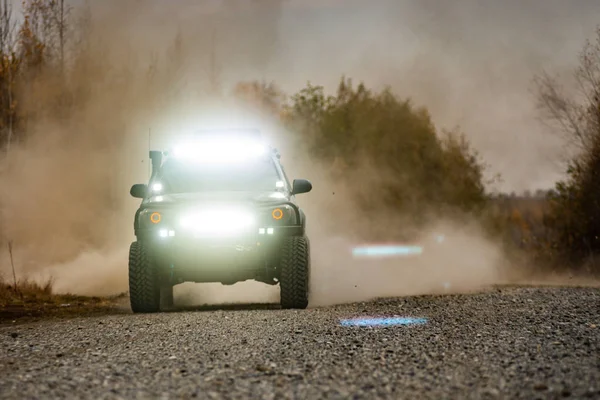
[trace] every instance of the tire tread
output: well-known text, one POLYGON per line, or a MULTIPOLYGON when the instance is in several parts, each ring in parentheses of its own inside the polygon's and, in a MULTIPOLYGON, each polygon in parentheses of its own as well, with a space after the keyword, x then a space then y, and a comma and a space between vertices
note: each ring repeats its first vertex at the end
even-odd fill
POLYGON ((304 309, 308 306, 309 294, 310 268, 310 253, 308 237, 290 237, 285 240, 282 250, 281 259, 280 300, 282 308, 287 309, 304 309))
POLYGON ((137 242, 133 242, 130 247, 129 258, 129 280, 130 302, 133 313, 151 313, 159 311, 160 307, 160 291, 157 282, 157 274, 146 249, 143 243, 137 242))

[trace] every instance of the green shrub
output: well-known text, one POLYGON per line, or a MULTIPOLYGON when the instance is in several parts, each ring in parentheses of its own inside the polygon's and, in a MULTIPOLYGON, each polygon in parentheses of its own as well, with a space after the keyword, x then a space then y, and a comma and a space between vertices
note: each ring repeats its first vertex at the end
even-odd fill
POLYGON ((309 85, 293 96, 285 111, 287 127, 296 133, 309 152, 338 178, 359 181, 354 183, 356 204, 366 212, 387 211, 391 210, 402 215, 414 217, 415 222, 423 222, 425 216, 435 215, 447 211, 475 212, 485 207, 487 197, 484 189, 483 174, 483 165, 464 136, 455 132, 438 133, 427 110, 413 106, 410 100, 401 100, 388 89, 378 92, 370 91, 361 83, 355 89, 350 80, 343 78, 334 96, 325 96, 323 87, 309 85))

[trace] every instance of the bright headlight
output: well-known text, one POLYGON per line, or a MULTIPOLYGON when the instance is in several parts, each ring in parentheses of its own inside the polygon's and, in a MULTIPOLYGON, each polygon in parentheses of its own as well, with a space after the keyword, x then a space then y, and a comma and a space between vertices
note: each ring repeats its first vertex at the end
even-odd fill
POLYGON ((192 231, 197 234, 206 235, 226 236, 244 232, 256 226, 256 218, 254 214, 248 211, 240 209, 218 208, 220 209, 208 209, 184 215, 179 222, 182 228, 192 231))

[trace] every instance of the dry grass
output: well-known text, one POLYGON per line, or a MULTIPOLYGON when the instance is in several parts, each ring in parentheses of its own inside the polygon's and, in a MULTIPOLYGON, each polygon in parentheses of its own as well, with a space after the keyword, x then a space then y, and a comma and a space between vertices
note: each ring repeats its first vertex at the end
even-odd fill
POLYGON ((0 279, 0 325, 29 321, 35 318, 87 316, 126 312, 128 311, 127 294, 121 294, 109 297, 90 297, 67 294, 54 294, 52 290, 53 281, 51 279, 43 283, 40 283, 26 279, 22 279, 15 285, 0 279))

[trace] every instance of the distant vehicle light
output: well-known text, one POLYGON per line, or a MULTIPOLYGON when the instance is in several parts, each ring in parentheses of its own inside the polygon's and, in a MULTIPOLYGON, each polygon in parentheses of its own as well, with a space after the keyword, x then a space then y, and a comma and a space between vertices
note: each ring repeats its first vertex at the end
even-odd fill
POLYGON ((374 246, 367 246, 355 247, 352 251, 353 257, 391 257, 408 256, 421 255, 423 252, 423 248, 419 246, 394 245, 382 246, 372 245, 374 246))

